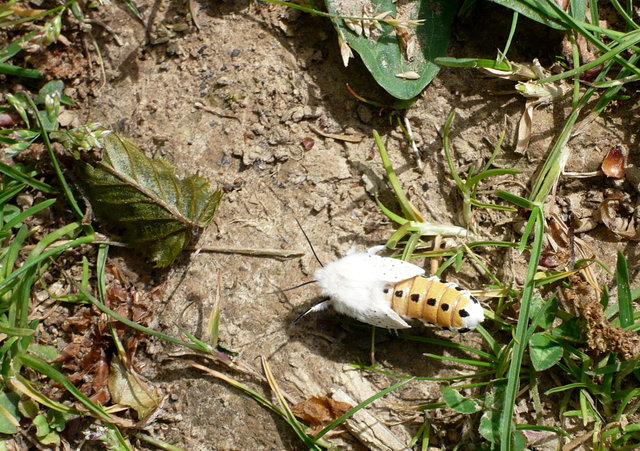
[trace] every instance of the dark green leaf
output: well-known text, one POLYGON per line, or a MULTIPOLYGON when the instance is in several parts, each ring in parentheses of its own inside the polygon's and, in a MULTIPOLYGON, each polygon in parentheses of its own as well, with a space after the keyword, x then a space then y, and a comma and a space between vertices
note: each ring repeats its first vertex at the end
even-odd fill
POLYGON ((39 105, 44 104, 46 95, 56 95, 61 96, 64 88, 64 83, 59 80, 52 80, 44 85, 39 91, 39 93, 34 102, 39 105))
POLYGON ((555 328, 551 331, 552 336, 575 342, 583 342, 585 338, 584 337, 578 318, 572 318, 565 321, 559 326, 555 328))
POLYGON ((91 164, 78 160, 76 170, 78 180, 98 217, 124 228, 124 239, 134 247, 144 252, 156 267, 165 267, 171 264, 179 253, 188 245, 195 231, 209 224, 220 201, 221 191, 210 192, 208 182, 200 175, 190 175, 183 179, 177 178, 171 165, 167 161, 147 158, 130 140, 112 134, 105 137, 105 146, 101 160, 91 164))
POLYGON ((480 410, 480 406, 474 400, 463 397, 458 391, 450 387, 442 387, 442 393, 443 399, 447 405, 449 407, 457 412, 464 414, 471 414, 476 412, 480 410))
POLYGON ((534 367, 537 371, 543 371, 555 365, 562 358, 563 352, 563 348, 545 336, 545 333, 534 333, 529 341, 530 358, 534 367))
POLYGON ((59 432, 63 431, 65 429, 67 420, 73 416, 70 415, 63 412, 59 412, 51 409, 47 411, 47 418, 50 428, 59 432))
POLYGON ((557 299, 554 297, 547 301, 545 301, 539 296, 533 296, 531 304, 531 318, 533 318, 537 327, 541 327, 542 329, 546 329, 550 328, 555 318, 555 315, 557 311, 557 299))
MULTIPOLYGON (((344 36, 348 45, 360 55, 364 63, 377 82, 381 86, 393 96, 399 99, 409 99, 417 96, 436 75, 440 67, 432 61, 437 57, 445 55, 450 35, 450 28, 460 3, 456 0, 420 0, 415 2, 409 2, 405 5, 406 9, 412 8, 410 14, 404 13, 401 19, 425 19, 424 23, 418 27, 408 26, 409 36, 415 36, 416 51, 408 56, 401 48, 393 26, 382 22, 382 31, 375 37, 368 38, 363 34, 359 35, 349 29, 342 18, 331 19, 340 36, 344 36), (414 71, 419 75, 418 79, 405 79, 395 75, 414 71)), ((336 15, 354 17, 374 17, 389 10, 393 16, 397 17, 396 4, 391 0, 349 1, 325 0, 328 12, 336 15), (363 11, 363 5, 371 6, 371 11, 363 11)), ((363 26, 368 26, 371 21, 362 21, 363 26)))
POLYGON ((563 23, 559 16, 555 12, 547 3, 546 1, 534 0, 490 0, 492 1, 517 12, 531 19, 544 24, 552 28, 561 29, 566 29, 567 25, 563 23))

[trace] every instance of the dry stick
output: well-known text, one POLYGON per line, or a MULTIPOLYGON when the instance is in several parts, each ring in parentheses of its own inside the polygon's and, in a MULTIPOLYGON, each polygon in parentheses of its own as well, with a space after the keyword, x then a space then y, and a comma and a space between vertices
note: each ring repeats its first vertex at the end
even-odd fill
POLYGON ((319 135, 324 137, 342 141, 354 143, 360 143, 364 138, 363 136, 359 136, 342 134, 336 134, 326 133, 316 128, 309 124, 308 126, 310 130, 319 135))
POLYGON ((194 1, 192 0, 188 0, 188 6, 192 21, 198 32, 202 29, 201 28, 198 22, 194 5, 194 1))
POLYGON ((191 250, 207 252, 229 254, 236 254, 260 257, 292 258, 300 257, 305 255, 304 252, 297 250, 287 250, 267 248, 243 248, 221 247, 194 247, 188 246, 185 250, 191 250))
MULTIPOLYGON (((437 273, 440 261, 440 257, 435 257, 430 259, 430 274, 433 275, 437 273)), ((442 235, 438 235, 434 238, 433 249, 435 251, 437 251, 441 249, 442 237, 442 235)))
MULTIPOLYGON (((187 246, 185 250, 205 252, 229 254, 235 254, 259 257, 294 258, 304 256, 304 252, 297 250, 287 250, 267 248, 241 248, 225 247, 205 246, 201 247, 187 246)), ((87 244, 105 244, 118 247, 129 247, 128 243, 108 240, 97 240, 87 244)), ((64 245, 72 240, 58 240, 51 244, 53 246, 64 245)), ((27 251, 33 249, 35 245, 24 246, 23 250, 27 251)))
POLYGON ((199 102, 195 102, 194 105, 197 108, 215 115, 225 118, 235 119, 242 123, 242 121, 235 115, 225 113, 219 109, 207 106, 199 102))
POLYGON ((405 127, 411 146, 415 159, 417 165, 420 170, 424 170, 424 165, 421 159, 420 151, 417 146, 414 138, 412 129, 409 120, 403 114, 402 121, 405 127))

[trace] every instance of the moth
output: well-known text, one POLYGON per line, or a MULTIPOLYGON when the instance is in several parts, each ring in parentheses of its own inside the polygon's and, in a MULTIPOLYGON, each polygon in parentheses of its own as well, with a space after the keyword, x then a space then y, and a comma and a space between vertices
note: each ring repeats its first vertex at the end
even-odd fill
POLYGON ((411 263, 393 258, 376 255, 386 246, 375 246, 363 252, 351 253, 322 267, 315 272, 315 280, 319 285, 324 299, 299 316, 297 321, 306 314, 323 310, 330 306, 339 312, 365 323, 384 328, 395 329, 411 328, 406 319, 417 319, 426 323, 463 333, 474 330, 484 319, 483 310, 478 300, 467 291, 452 283, 446 283, 435 277, 424 277, 424 269, 411 263))

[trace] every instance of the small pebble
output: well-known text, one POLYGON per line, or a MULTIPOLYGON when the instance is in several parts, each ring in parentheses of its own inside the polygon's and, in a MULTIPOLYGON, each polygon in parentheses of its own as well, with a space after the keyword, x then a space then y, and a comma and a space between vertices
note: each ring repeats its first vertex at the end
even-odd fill
POLYGON ((230 56, 233 58, 234 58, 240 55, 241 51, 239 49, 235 49, 231 52, 230 56))

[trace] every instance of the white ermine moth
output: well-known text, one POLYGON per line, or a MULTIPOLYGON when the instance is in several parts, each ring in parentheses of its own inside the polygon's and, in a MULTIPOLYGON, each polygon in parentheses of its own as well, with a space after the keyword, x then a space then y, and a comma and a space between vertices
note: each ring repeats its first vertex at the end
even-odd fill
POLYGON ((385 246, 377 246, 362 252, 351 253, 317 270, 315 274, 316 279, 326 300, 316 305, 303 314, 324 309, 331 306, 337 311, 365 323, 384 328, 399 329, 411 327, 404 319, 418 319, 429 324, 434 324, 454 331, 463 332, 474 330, 484 319, 483 309, 477 299, 468 292, 455 284, 442 282, 436 277, 425 277, 423 268, 408 262, 377 255, 385 246))

